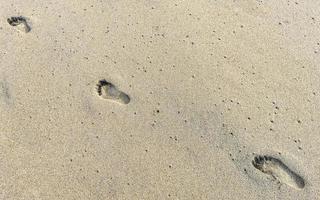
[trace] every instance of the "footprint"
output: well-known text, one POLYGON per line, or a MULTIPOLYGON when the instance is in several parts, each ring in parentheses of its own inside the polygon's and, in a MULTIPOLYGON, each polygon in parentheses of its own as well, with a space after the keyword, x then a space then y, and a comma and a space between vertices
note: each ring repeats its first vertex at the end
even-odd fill
POLYGON ((30 32, 31 31, 31 27, 30 26, 27 22, 27 19, 25 17, 21 16, 17 16, 17 17, 14 16, 9 18, 8 17, 7 22, 12 26, 17 26, 21 24, 25 25, 24 26, 24 29, 26 33, 30 32))
POLYGON ((117 89, 112 83, 108 82, 104 79, 101 79, 96 86, 96 90, 98 94, 101 98, 114 101, 121 104, 128 104, 130 101, 130 97, 125 93, 117 89))
POLYGON ((255 156, 253 161, 252 162, 253 166, 257 169, 266 174, 268 174, 280 182, 288 185, 292 187, 297 189, 301 189, 304 188, 305 184, 304 179, 294 172, 288 167, 280 160, 269 156, 255 156))
POLYGON ((9 84, 5 78, 1 79, 0 80, 0 106, 3 102, 4 103, 7 105, 11 105, 13 101, 12 102, 13 98, 12 100, 11 90, 9 84))

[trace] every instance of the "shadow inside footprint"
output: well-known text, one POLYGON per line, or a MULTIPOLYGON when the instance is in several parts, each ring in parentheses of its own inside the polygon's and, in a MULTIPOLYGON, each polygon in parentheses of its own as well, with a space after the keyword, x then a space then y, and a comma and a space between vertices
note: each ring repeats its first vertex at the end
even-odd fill
POLYGON ((21 24, 25 25, 24 26, 25 32, 27 33, 31 31, 31 27, 30 26, 27 22, 26 18, 22 16, 18 16, 16 17, 15 16, 8 18, 7 21, 11 26, 17 26, 21 24))
POLYGON ((294 172, 280 160, 276 158, 269 156, 255 156, 253 161, 252 162, 253 166, 257 169, 266 174, 270 175, 280 182, 288 185, 292 187, 297 189, 301 189, 304 188, 305 184, 304 179, 294 172))
POLYGON ((130 101, 130 97, 125 93, 117 89, 112 83, 108 82, 104 79, 103 79, 99 81, 97 85, 96 90, 99 96, 104 99, 111 100, 117 102, 121 104, 128 104, 130 101))

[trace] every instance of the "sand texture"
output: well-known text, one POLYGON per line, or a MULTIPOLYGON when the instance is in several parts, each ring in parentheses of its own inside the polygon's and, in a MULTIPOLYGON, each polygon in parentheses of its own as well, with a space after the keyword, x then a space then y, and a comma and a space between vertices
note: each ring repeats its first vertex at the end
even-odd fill
POLYGON ((258 199, 313 200, 320 199, 320 1, 314 0, 301 1, 257 0, 240 1, 226 0, 171 1, 167 0, 127 1, 117 0, 47 1, 20 0, 8 1, 0 0, 0 200, 162 200, 166 199, 181 200, 254 200, 258 199))

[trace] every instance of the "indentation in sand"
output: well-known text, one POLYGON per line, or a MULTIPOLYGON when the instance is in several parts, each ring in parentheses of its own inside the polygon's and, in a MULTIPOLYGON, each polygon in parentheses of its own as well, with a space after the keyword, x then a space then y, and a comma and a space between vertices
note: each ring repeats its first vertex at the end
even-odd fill
POLYGON ((253 161, 252 162, 253 166, 257 169, 266 174, 270 175, 281 183, 287 184, 288 185, 296 189, 300 189, 304 188, 305 184, 305 183, 304 179, 294 172, 286 165, 280 160, 276 158, 269 156, 262 156, 258 155, 260 156, 255 156, 253 161))
POLYGON ((0 80, 0 100, 6 103, 6 104, 10 104, 11 100, 11 96, 9 88, 9 86, 6 80, 0 80))
POLYGON ((98 95, 102 98, 108 100, 109 100, 122 104, 128 104, 130 101, 130 97, 125 93, 117 89, 113 84, 109 82, 104 79, 101 79, 96 86, 96 90, 98 95))
POLYGON ((21 24, 25 25, 24 26, 24 29, 26 33, 30 32, 31 31, 31 27, 30 26, 28 23, 26 18, 22 16, 14 16, 9 18, 8 17, 7 22, 12 26, 17 26, 21 24))

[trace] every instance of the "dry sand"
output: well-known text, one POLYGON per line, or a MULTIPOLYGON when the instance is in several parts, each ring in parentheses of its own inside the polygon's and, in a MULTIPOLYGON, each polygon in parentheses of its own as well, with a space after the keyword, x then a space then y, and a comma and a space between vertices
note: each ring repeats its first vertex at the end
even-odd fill
POLYGON ((23 0, 8 1, 0 0, 0 200, 36 199, 47 200, 161 199, 320 199, 320 89, 320 1, 281 1, 275 0, 221 1, 169 1, 165 0, 133 1, 43 1, 23 0), (10 19, 13 25, 19 21, 19 25, 11 26, 6 19, 14 16, 23 16, 32 31, 26 33, 23 20, 10 19))

